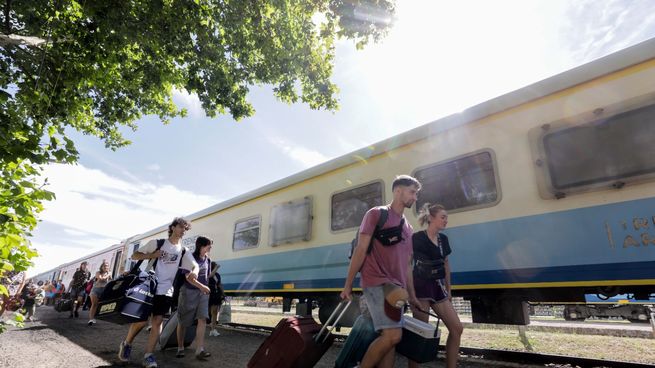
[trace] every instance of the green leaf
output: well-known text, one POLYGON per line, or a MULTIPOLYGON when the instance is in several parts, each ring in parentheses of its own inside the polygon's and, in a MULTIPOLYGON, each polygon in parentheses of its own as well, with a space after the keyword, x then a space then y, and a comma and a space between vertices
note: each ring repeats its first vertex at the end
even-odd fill
POLYGON ((228 114, 237 121, 256 113, 248 98, 252 85, 270 85, 279 100, 286 103, 303 102, 313 109, 337 110, 337 88, 331 80, 337 37, 349 38, 360 47, 385 35, 392 24, 381 20, 393 18, 394 2, 389 0, 235 1, 143 1, 127 0, 118 2, 97 0, 53 2, 43 0, 11 1, 12 28, 15 34, 42 35, 46 32, 52 41, 38 49, 6 47, 0 49, 0 76, 3 86, 11 86, 11 92, 0 89, 0 261, 3 269, 23 270, 31 265, 30 259, 38 254, 29 247, 29 236, 36 226, 44 201, 55 200, 55 194, 46 190, 39 180, 44 166, 53 161, 74 164, 80 158, 72 137, 73 131, 99 138, 107 148, 115 150, 131 143, 120 133, 126 128, 136 130, 141 116, 155 115, 165 124, 178 117, 185 117, 188 111, 173 104, 173 90, 189 90, 198 97, 207 116, 228 114), (353 16, 363 10, 374 12, 371 16, 353 16))

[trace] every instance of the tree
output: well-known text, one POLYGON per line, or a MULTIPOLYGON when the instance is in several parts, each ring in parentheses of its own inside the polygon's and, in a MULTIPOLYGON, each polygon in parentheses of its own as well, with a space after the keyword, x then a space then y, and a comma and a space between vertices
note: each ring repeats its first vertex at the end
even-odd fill
POLYGON ((137 130, 136 121, 144 115, 157 115, 164 123, 187 112, 172 103, 172 93, 175 89, 197 94, 208 117, 228 113, 237 120, 255 113, 246 98, 251 85, 270 84, 277 98, 287 103, 302 102, 315 109, 337 109, 336 87, 330 80, 336 38, 351 38, 360 47, 383 36, 390 26, 394 9, 393 0, 131 0, 113 2, 94 0, 6 0, 0 19, 4 34, 0 41, 0 270, 25 269, 34 253, 29 247, 28 236, 35 226, 43 201, 54 198, 54 194, 46 190, 40 176, 41 168, 49 162, 75 163, 79 157, 74 144, 65 134, 72 129, 101 138, 109 149, 116 149, 130 143, 118 132, 121 125, 137 130))

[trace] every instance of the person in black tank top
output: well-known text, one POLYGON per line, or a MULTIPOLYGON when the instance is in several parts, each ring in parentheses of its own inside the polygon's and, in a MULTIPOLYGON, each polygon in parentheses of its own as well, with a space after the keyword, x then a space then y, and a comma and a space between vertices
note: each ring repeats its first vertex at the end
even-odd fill
MULTIPOLYGON (((432 204, 426 203, 422 209, 418 220, 421 226, 427 225, 426 229, 412 234, 414 263, 413 278, 416 297, 419 301, 421 309, 425 310, 432 309, 443 321, 449 332, 446 344, 446 362, 448 368, 455 368, 457 364, 461 337, 463 330, 463 326, 451 302, 450 267, 448 261, 448 256, 451 252, 449 241, 447 236, 439 232, 447 227, 448 215, 444 207, 438 204, 432 204)), ((414 318, 427 322, 430 317, 425 313, 416 310, 412 312, 414 318)), ((408 360, 408 368, 415 368, 419 367, 418 363, 408 360)))
POLYGON ((220 266, 217 262, 211 261, 211 272, 209 278, 210 295, 209 300, 210 316, 211 320, 209 336, 221 336, 217 329, 217 323, 219 310, 225 298, 225 296, 221 280, 221 275, 217 272, 220 266))

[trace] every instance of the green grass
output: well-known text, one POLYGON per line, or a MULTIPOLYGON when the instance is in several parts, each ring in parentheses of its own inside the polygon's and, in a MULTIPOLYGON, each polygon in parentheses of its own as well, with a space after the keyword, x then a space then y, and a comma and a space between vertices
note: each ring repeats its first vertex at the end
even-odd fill
MULTIPOLYGON (((526 333, 534 352, 546 354, 564 355, 588 358, 655 364, 655 339, 573 334, 561 333, 533 332, 528 331, 526 333)), ((517 351, 527 351, 520 339, 518 330, 465 329, 462 339, 462 346, 480 348, 503 349, 517 351)), ((446 342, 448 331, 443 327, 442 332, 442 343, 446 342)))
MULTIPOLYGON (((655 339, 573 334, 562 333, 532 332, 527 330, 526 334, 534 352, 539 353, 572 356, 599 359, 655 364, 655 339)), ((527 351, 520 339, 518 329, 464 329, 461 346, 488 349, 501 349, 517 351, 527 351)), ((275 326, 281 318, 281 315, 250 314, 239 312, 232 312, 232 322, 268 326, 275 326)), ((441 343, 445 344, 448 333, 446 328, 441 326, 441 343)), ((340 333, 347 334, 350 330, 343 328, 340 333)))

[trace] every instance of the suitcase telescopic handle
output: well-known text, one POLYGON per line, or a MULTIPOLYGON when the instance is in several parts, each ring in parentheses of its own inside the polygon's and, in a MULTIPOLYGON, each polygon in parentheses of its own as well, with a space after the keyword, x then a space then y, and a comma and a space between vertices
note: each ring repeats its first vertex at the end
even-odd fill
POLYGON ((328 331, 327 332, 321 343, 325 342, 329 336, 332 331, 341 319, 351 304, 353 300, 344 300, 339 303, 321 329, 318 333, 314 338, 315 343, 319 343, 320 339, 324 332, 328 331), (332 325, 332 329, 328 330, 328 326, 332 325))

